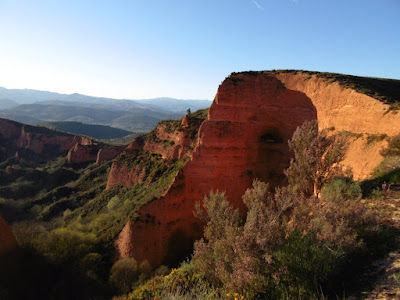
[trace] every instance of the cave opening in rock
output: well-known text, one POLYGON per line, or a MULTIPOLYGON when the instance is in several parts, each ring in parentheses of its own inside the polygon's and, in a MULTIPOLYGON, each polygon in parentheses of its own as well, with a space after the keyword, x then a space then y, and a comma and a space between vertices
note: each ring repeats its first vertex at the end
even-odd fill
POLYGON ((274 144, 283 143, 283 140, 277 129, 271 129, 269 130, 260 136, 260 142, 263 143, 270 144, 274 144))
POLYGON ((182 261, 186 257, 190 257, 193 252, 194 240, 189 236, 187 234, 184 230, 178 229, 170 236, 168 244, 168 252, 166 256, 165 263, 170 267, 177 267, 182 261))

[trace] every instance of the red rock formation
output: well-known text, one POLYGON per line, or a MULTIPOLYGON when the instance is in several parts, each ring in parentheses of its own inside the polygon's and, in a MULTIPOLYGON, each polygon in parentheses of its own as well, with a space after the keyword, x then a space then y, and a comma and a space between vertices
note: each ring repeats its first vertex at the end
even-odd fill
MULTIPOLYGON (((132 166, 126 163, 126 161, 117 159, 117 160, 113 162, 110 172, 107 184, 107 189, 119 184, 126 186, 133 186, 139 183, 142 183, 146 176, 146 170, 140 166, 136 165, 132 166)), ((137 150, 127 149, 124 153, 125 155, 133 157, 137 155, 137 150)))
MULTIPOLYGON (((122 155, 134 157, 140 151, 145 151, 161 155, 163 159, 170 161, 183 158, 191 152, 196 142, 196 133, 203 120, 198 118, 193 117, 190 122, 192 126, 187 125, 183 127, 182 124, 189 124, 189 118, 184 122, 185 117, 180 124, 179 121, 163 121, 150 133, 144 136, 136 138, 127 148, 122 155)), ((108 178, 107 189, 119 184, 127 186, 131 186, 142 182, 145 173, 139 165, 132 168, 123 161, 117 159, 113 164, 108 178)))
POLYGON ((135 139, 133 143, 130 144, 128 148, 138 150, 142 150, 150 152, 159 154, 165 159, 179 159, 183 158, 187 150, 186 148, 188 144, 188 131, 182 128, 178 128, 180 129, 171 131, 167 129, 168 124, 162 123, 155 128, 155 138, 149 138, 144 141, 140 139, 135 139))
POLYGON ((46 128, 36 127, 4 119, 0 119, 0 144, 5 145, 5 152, 0 154, 4 159, 15 155, 21 158, 21 155, 25 155, 45 160, 59 156, 62 152, 66 151, 72 147, 77 143, 82 143, 86 139, 79 136, 75 136, 68 134, 53 131, 46 128))
POLYGON ((79 143, 76 143, 74 147, 69 150, 67 156, 68 163, 75 164, 83 163, 88 162, 95 162, 97 159, 97 155, 99 150, 97 146, 93 145, 83 145, 79 143))
POLYGON ((118 155, 127 147, 125 146, 106 146, 102 144, 96 144, 90 139, 86 137, 59 132, 45 128, 32 126, 4 119, 0 119, 0 147, 0 160, 13 156, 17 159, 40 160, 47 160, 52 159, 68 151, 67 158, 70 163, 76 164, 86 162, 93 162, 97 161, 98 163, 115 158, 118 155))
POLYGON ((125 150, 126 146, 108 146, 103 148, 98 151, 97 156, 96 163, 98 163, 98 164, 102 162, 107 161, 114 159, 125 150))
POLYGON ((234 205, 243 209, 241 197, 245 190, 250 187, 254 177, 277 184, 281 182, 283 169, 288 165, 290 156, 286 142, 292 135, 295 129, 305 121, 316 118, 316 111, 310 99, 302 93, 286 89, 280 81, 266 74, 259 76, 252 76, 239 74, 226 79, 222 84, 210 109, 208 119, 203 122, 199 133, 198 144, 192 158, 179 173, 170 189, 165 196, 144 206, 139 210, 137 219, 127 224, 116 243, 121 256, 132 256, 140 261, 146 259, 153 265, 164 263, 175 263, 190 252, 193 240, 201 236, 201 224, 193 215, 194 205, 212 190, 226 191, 227 196, 234 205))
POLYGON ((185 115, 182 119, 181 125, 183 126, 181 127, 185 127, 189 125, 189 119, 188 115, 185 115))
POLYGON ((11 230, 11 229, 1 215, 0 216, 0 255, 13 250, 18 246, 18 244, 14 235, 11 230))
MULTIPOLYGON (((296 128, 306 120, 319 119, 320 129, 334 127, 339 131, 346 130, 354 133, 395 135, 400 133, 400 114, 387 113, 388 106, 368 96, 359 93, 338 83, 330 83, 325 79, 305 73, 250 72, 232 75, 223 82, 209 111, 208 119, 201 126, 196 148, 191 159, 178 174, 170 188, 164 196, 149 203, 141 208, 132 220, 128 222, 115 243, 121 257, 132 256, 139 260, 147 260, 153 265, 164 263, 174 264, 190 254, 193 240, 201 236, 203 226, 193 216, 194 204, 201 199, 212 190, 226 191, 229 200, 243 211, 242 194, 251 184, 254 178, 269 182, 273 185, 281 183, 283 170, 288 164, 290 156, 288 149, 287 142, 296 128)), ((355 178, 365 178, 382 159, 369 159, 368 156, 377 156, 384 145, 366 146, 365 138, 354 139, 344 163, 355 172, 355 178)), ((166 157, 174 157, 171 153, 163 152, 159 145, 149 143, 145 146, 148 151, 155 151, 166 157)))

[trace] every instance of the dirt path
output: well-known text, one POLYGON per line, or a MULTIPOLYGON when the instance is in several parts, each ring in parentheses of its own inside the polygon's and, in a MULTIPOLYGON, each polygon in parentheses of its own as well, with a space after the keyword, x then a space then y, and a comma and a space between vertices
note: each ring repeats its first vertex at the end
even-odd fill
MULTIPOLYGON (((365 276, 376 280, 372 291, 364 293, 365 299, 369 300, 400 299, 400 248, 395 251, 391 252, 387 258, 376 261, 365 275, 365 276)), ((390 191, 389 191, 387 199, 381 200, 377 200, 373 205, 378 205, 384 210, 388 212, 392 221, 394 226, 400 229, 400 185, 392 186, 390 191)), ((400 236, 396 238, 400 240, 400 236)))

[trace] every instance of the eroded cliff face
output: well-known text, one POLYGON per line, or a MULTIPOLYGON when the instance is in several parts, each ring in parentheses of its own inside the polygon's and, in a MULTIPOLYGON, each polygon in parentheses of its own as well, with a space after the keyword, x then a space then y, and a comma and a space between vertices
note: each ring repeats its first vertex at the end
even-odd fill
POLYGON ((175 160, 180 160, 191 154, 197 141, 197 133, 203 120, 194 116, 190 117, 186 116, 180 121, 166 121, 160 122, 154 130, 148 134, 137 138, 122 152, 122 156, 116 159, 112 165, 107 184, 107 189, 119 184, 126 186, 134 186, 135 184, 142 183, 147 174, 144 166, 136 165, 132 166, 129 158, 133 159, 143 151, 154 154, 158 154, 168 164, 175 160))
POLYGON ((67 155, 68 162, 72 164, 76 164, 88 162, 95 162, 99 163, 113 159, 121 153, 127 146, 116 146, 95 142, 91 139, 83 136, 73 135, 44 128, 32 126, 5 119, 0 119, 0 161, 14 156, 17 159, 24 159, 38 161, 45 161, 53 159, 61 155, 67 155))
POLYGON ((24 157, 37 159, 38 160, 46 160, 54 158, 67 151, 76 144, 82 142, 82 137, 53 131, 45 128, 35 127, 4 119, 0 119, 0 159, 5 159, 15 155, 18 158, 24 157))
POLYGON ((89 162, 94 162, 97 160, 97 156, 99 151, 99 147, 96 145, 92 145, 88 144, 84 145, 80 143, 76 143, 68 152, 67 157, 67 161, 72 164, 77 164, 89 162))
POLYGON ((272 186, 281 183, 283 178, 283 171, 288 165, 290 158, 287 142, 296 128, 306 120, 317 119, 317 113, 312 101, 303 93, 288 89, 277 79, 267 74, 260 76, 251 76, 244 74, 236 74, 223 82, 209 111, 208 119, 201 126, 196 148, 191 159, 178 174, 168 192, 162 197, 151 202, 140 209, 135 220, 128 222, 116 243, 120 256, 132 256, 139 260, 147 260, 153 265, 164 263, 173 264, 191 253, 193 241, 202 235, 202 225, 193 215, 194 205, 212 190, 225 191, 230 201, 244 213, 244 207, 240 196, 250 187, 254 178, 270 182, 272 186))
MULTIPOLYGON (((323 78, 305 73, 247 72, 231 74, 220 86, 207 118, 200 129, 195 150, 191 158, 177 175, 172 185, 162 198, 155 200, 142 207, 126 225, 115 243, 120 257, 131 256, 140 261, 147 260, 153 265, 176 263, 191 253, 193 241, 201 236, 203 225, 193 215, 194 205, 212 190, 224 191, 232 204, 243 212, 246 211, 240 198, 255 178, 269 182, 273 186, 283 183, 283 170, 288 166, 291 155, 288 150, 287 141, 292 135, 295 129, 306 120, 318 119, 320 128, 333 128, 337 131, 348 131, 352 137, 348 152, 343 164, 353 170, 356 179, 365 179, 382 159, 379 152, 386 144, 386 140, 370 144, 366 141, 369 135, 378 134, 395 135, 400 133, 400 115, 388 111, 388 106, 377 100, 348 88, 336 82, 332 83, 323 78)), ((149 143, 145 149, 172 156, 149 143)))
POLYGON ((125 150, 126 146, 125 145, 123 146, 108 146, 103 148, 98 151, 96 159, 96 163, 102 163, 102 162, 111 160, 115 158, 125 150))
POLYGON ((0 214, 0 256, 5 253, 14 250, 18 245, 17 241, 9 226, 0 214))

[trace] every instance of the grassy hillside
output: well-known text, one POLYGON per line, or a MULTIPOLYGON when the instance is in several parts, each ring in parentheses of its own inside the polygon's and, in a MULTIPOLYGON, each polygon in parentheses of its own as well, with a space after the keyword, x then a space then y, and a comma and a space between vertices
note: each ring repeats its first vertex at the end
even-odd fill
POLYGON ((92 137, 99 139, 111 139, 120 138, 124 137, 128 135, 135 135, 132 132, 108 126, 100 125, 94 125, 86 124, 79 122, 61 122, 54 121, 52 122, 44 122, 37 125, 39 126, 49 128, 55 130, 57 130, 75 134, 84 135, 92 137))
MULTIPOLYGON (((183 167, 187 159, 169 161, 164 159, 160 155, 134 149, 133 153, 123 154, 118 159, 144 170, 143 182, 132 187, 117 186, 109 190, 105 190, 111 163, 70 165, 63 156, 46 163, 41 163, 10 158, 0 163, 0 212, 10 224, 20 244, 28 253, 23 255, 23 261, 29 257, 28 269, 31 264, 35 265, 44 260, 43 268, 37 267, 37 272, 47 278, 52 271, 58 275, 50 280, 55 285, 61 284, 65 279, 69 283, 73 277, 72 285, 86 284, 76 294, 98 295, 100 291, 104 292, 104 299, 113 286, 108 283, 110 270, 115 256, 113 242, 128 220, 135 217, 135 213, 140 207, 165 193, 178 171, 183 167), (93 286, 97 286, 98 290, 92 290, 93 286)), ((34 276, 22 266, 17 273, 28 274, 21 278, 35 283, 34 276)), ((181 121, 162 121, 169 126, 170 130, 181 130, 181 121)), ((201 123, 206 113, 202 111, 191 114, 194 119, 201 123)), ((32 293, 41 293, 47 286, 38 283, 32 293)), ((13 293, 20 292, 18 287, 6 281, 13 293)), ((142 136, 143 139, 152 139, 154 134, 150 133, 142 136)), ((191 135, 195 136, 195 128, 190 128, 191 135)), ((0 296, 3 288, 8 291, 0 282, 0 296)), ((45 127, 37 129, 43 131, 51 131, 45 127)), ((56 295, 60 292, 49 289, 56 295)))

